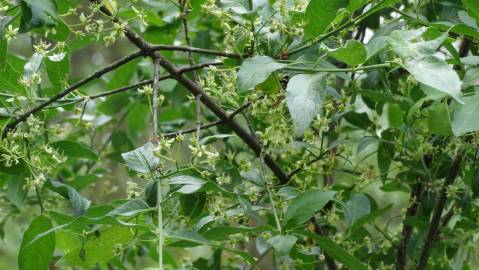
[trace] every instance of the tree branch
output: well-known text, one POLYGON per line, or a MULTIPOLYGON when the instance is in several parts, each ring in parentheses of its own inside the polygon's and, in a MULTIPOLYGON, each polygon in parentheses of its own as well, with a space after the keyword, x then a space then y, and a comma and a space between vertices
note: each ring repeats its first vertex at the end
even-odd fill
POLYGON ((106 67, 99 70, 93 73, 69 87, 63 91, 55 95, 37 106, 22 114, 16 117, 14 121, 7 124, 4 129, 2 133, 2 138, 5 138, 6 134, 10 131, 15 129, 18 124, 26 120, 29 116, 34 114, 40 111, 44 108, 53 103, 57 101, 79 88, 111 71, 141 56, 143 56, 146 54, 141 50, 122 58, 106 67))
POLYGON ((419 259, 417 270, 422 270, 426 269, 427 263, 433 246, 436 240, 437 232, 438 234, 442 214, 447 200, 447 190, 449 186, 453 183, 459 172, 462 159, 462 154, 458 153, 454 159, 450 168, 449 173, 446 178, 440 193, 433 215, 429 228, 427 237, 419 259))
MULTIPOLYGON (((159 53, 153 50, 151 45, 135 32, 127 27, 125 30, 125 36, 141 50, 152 57, 160 59, 160 65, 180 83, 194 95, 200 95, 202 103, 212 111, 215 115, 232 129, 255 153, 258 157, 263 151, 263 146, 252 136, 237 123, 229 117, 227 113, 211 98, 195 83, 180 73, 180 70, 159 53)), ((278 179, 280 183, 287 183, 289 179, 278 164, 269 154, 265 154, 264 157, 265 162, 273 173, 278 179)))
POLYGON ((181 51, 191 53, 197 53, 211 55, 219 56, 224 57, 242 59, 240 58, 246 57, 246 55, 242 55, 235 53, 223 51, 219 51, 213 50, 194 47, 193 47, 188 43, 186 44, 189 46, 185 46, 163 45, 154 45, 150 48, 154 51, 181 51))

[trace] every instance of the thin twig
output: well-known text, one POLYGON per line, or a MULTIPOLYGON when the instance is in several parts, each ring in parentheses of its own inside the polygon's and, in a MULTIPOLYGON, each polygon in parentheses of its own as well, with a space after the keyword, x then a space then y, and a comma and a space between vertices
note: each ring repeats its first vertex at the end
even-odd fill
POLYGON ((233 58, 237 58, 239 59, 243 57, 242 55, 236 53, 223 51, 219 51, 200 48, 192 47, 190 45, 186 46, 161 45, 154 45, 150 48, 155 51, 180 51, 192 53, 197 53, 224 57, 233 58))
POLYGON ((40 111, 44 108, 57 101, 79 88, 90 82, 119 67, 139 57, 146 55, 141 50, 120 59, 106 67, 96 71, 88 76, 69 87, 63 91, 55 95, 37 106, 22 114, 17 117, 14 121, 7 124, 4 129, 2 133, 2 138, 5 138, 6 134, 10 131, 16 128, 18 124, 26 120, 29 116, 34 114, 40 111))
MULTIPOLYGON (((189 9, 186 5, 186 0, 179 0, 180 4, 180 10, 182 14, 182 19, 185 37, 185 41, 188 47, 191 47, 191 41, 189 33, 188 21, 189 9)), ((196 138, 198 142, 200 140, 201 132, 201 99, 200 101, 201 96, 197 95, 195 97, 195 103, 196 109, 195 107, 196 123, 196 138)), ((188 51, 188 56, 190 65, 194 65, 193 55, 192 55, 192 50, 188 51)), ((198 84, 199 81, 198 76, 195 70, 193 70, 192 75, 193 81, 198 84)))

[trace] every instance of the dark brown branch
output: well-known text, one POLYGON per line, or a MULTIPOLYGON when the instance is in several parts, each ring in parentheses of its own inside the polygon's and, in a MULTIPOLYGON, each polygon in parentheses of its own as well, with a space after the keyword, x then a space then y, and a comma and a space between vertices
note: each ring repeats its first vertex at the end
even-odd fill
POLYGON ((93 73, 69 87, 63 91, 57 94, 33 108, 26 112, 18 116, 14 121, 7 124, 4 129, 2 133, 2 138, 4 138, 8 132, 15 129, 18 124, 26 120, 29 116, 34 114, 40 111, 51 104, 59 100, 74 91, 90 82, 119 67, 141 56, 146 55, 141 50, 122 58, 106 67, 99 70, 93 73))
POLYGON ((436 237, 438 233, 442 214, 447 201, 447 191, 448 187, 452 184, 459 173, 462 159, 461 153, 458 153, 452 162, 451 167, 443 185, 431 220, 426 240, 420 256, 418 265, 416 269, 418 270, 422 270, 426 269, 427 263, 433 246, 436 240, 436 237))
POLYGON ((407 210, 401 235, 402 235, 401 241, 398 246, 397 253, 397 257, 396 270, 404 270, 406 266, 407 262, 407 248, 412 235, 413 230, 413 226, 408 223, 408 219, 415 216, 417 212, 418 208, 423 192, 423 184, 419 178, 417 182, 413 187, 410 198, 410 205, 407 210))
MULTIPOLYGON (((94 95, 85 98, 81 98, 77 99, 78 103, 83 101, 87 98, 92 99, 96 99, 102 97, 104 97, 123 92, 133 89, 135 89, 145 85, 152 84, 154 80, 150 79, 149 80, 145 80, 132 85, 127 86, 94 95)), ((181 74, 194 70, 196 70, 211 66, 218 66, 224 64, 221 62, 212 62, 208 63, 199 64, 191 66, 190 66, 179 69, 181 74)), ((164 76, 160 76, 158 80, 158 81, 162 81, 164 80, 174 78, 170 75, 166 75, 164 76)))
POLYGON ((212 50, 194 47, 189 46, 191 45, 185 46, 163 45, 154 45, 150 48, 154 51, 180 51, 192 53, 197 53, 211 55, 232 58, 237 58, 239 59, 243 57, 242 55, 236 53, 221 51, 212 50))
MULTIPOLYGON (((208 108, 221 120, 231 128, 255 153, 258 157, 263 151, 263 146, 247 131, 240 126, 240 125, 230 118, 228 114, 194 82, 185 76, 181 74, 179 69, 159 53, 153 50, 151 45, 150 45, 140 36, 135 32, 129 28, 125 28, 125 36, 141 50, 153 57, 160 59, 160 65, 180 83, 194 95, 200 95, 202 103, 208 108)), ((289 179, 275 160, 269 154, 264 154, 264 159, 266 164, 278 179, 280 183, 287 183, 289 179)))
MULTIPOLYGON (((426 179, 418 178, 412 189, 410 199, 410 205, 406 211, 406 215, 403 221, 402 237, 397 249, 396 270, 402 270, 406 269, 407 261, 407 250, 413 231, 413 226, 409 222, 412 217, 416 216, 420 203, 423 193, 424 186, 422 182, 426 179)), ((425 169, 428 169, 432 161, 432 155, 425 155, 423 158, 423 162, 425 169)))

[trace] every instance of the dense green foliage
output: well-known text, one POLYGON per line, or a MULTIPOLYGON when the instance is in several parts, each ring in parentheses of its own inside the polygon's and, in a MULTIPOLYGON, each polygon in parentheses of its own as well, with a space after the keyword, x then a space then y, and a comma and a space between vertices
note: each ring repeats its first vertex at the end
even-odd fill
POLYGON ((59 0, 0 0, 0 238, 0 269, 38 270, 55 269, 350 269, 354 270, 373 269, 479 269, 479 162, 477 158, 479 141, 479 0, 59 0))

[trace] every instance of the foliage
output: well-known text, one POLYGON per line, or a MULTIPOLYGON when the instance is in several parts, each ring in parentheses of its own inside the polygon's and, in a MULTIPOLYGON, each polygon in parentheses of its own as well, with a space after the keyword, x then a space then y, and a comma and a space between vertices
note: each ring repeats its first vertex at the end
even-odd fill
MULTIPOLYGON (((479 269, 478 237, 479 189, 478 133, 479 129, 479 1, 473 0, 117 0, 0 0, 0 237, 6 241, 0 245, 0 255, 14 256, 19 270, 74 269, 390 269, 479 269)), ((15 262, 0 258, 0 268, 15 269, 15 262)))

